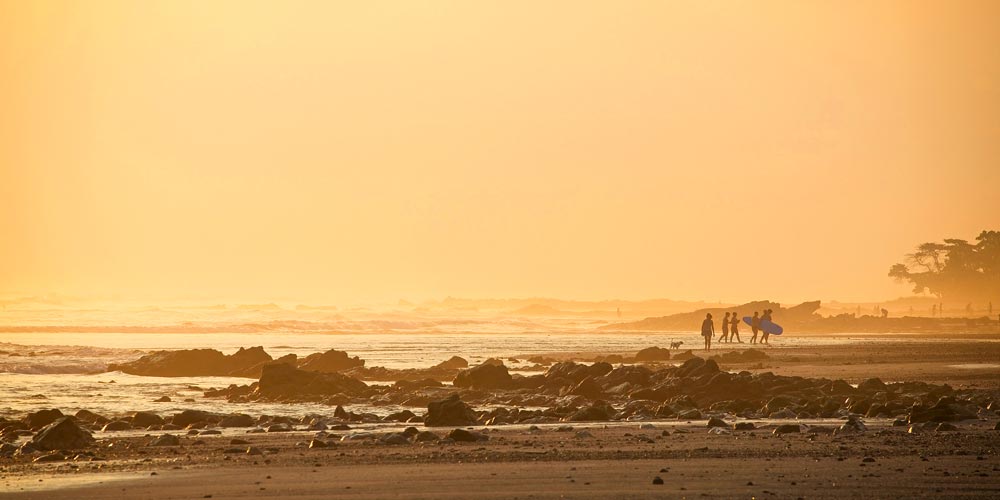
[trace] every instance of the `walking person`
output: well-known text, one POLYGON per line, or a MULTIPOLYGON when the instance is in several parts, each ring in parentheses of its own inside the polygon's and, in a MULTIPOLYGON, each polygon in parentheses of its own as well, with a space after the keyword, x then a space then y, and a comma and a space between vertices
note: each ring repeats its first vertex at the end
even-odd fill
POLYGON ((732 314, 732 319, 730 325, 730 329, 729 340, 730 344, 735 336, 738 343, 743 343, 739 336, 738 327, 740 321, 735 310, 732 314))
POLYGON ((751 324, 752 336, 750 343, 754 345, 757 341, 759 328, 760 328, 761 319, 758 311, 755 311, 753 316, 751 320, 751 324))
POLYGON ((719 343, 726 342, 729 336, 730 320, 730 313, 726 312, 723 320, 722 321, 722 333, 719 339, 719 343))
POLYGON ((711 345, 711 341, 715 333, 714 326, 711 313, 708 313, 705 319, 702 324, 702 335, 704 338, 706 351, 710 350, 711 345))
MULTIPOLYGON (((761 325, 765 322, 771 322, 772 315, 772 309, 766 309, 760 321, 761 325)), ((769 344, 769 333, 767 329, 762 328, 763 334, 762 332, 761 343, 764 344, 769 344)))

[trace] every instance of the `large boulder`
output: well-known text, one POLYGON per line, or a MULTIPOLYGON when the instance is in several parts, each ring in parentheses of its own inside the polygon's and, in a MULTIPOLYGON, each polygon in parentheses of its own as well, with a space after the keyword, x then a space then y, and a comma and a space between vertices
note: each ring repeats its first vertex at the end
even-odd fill
POLYGON ((64 414, 58 409, 44 409, 36 412, 28 413, 23 422, 32 430, 38 430, 50 424, 60 418, 64 417, 64 414))
POLYGON ((462 426, 475 425, 477 422, 477 415, 467 404, 460 400, 458 394, 454 394, 443 400, 428 403, 428 412, 424 420, 424 425, 428 427, 441 426, 462 426))
POLYGON ((444 370, 459 370, 467 368, 469 365, 467 360, 458 356, 453 356, 447 360, 436 365, 431 369, 444 370))
POLYGON ((337 373, 327 373, 302 370, 283 363, 273 363, 264 366, 257 386, 255 390, 256 395, 271 399, 289 397, 314 396, 326 396, 340 394, 357 395, 365 391, 368 386, 362 381, 337 373))
POLYGON ((235 427, 253 427, 257 421, 248 415, 239 413, 226 416, 219 421, 218 426, 221 427, 228 428, 235 427))
POLYGON ((131 420, 131 424, 136 427, 145 428, 154 425, 161 425, 165 423, 164 419, 155 413, 142 411, 133 413, 131 420))
POLYGON ((31 445, 35 448, 43 451, 87 448, 93 444, 94 440, 90 432, 78 425, 72 417, 62 417, 41 429, 31 440, 31 445))
POLYGON ((299 369, 309 371, 329 373, 337 372, 352 368, 364 366, 365 361, 357 357, 349 357, 346 352, 332 349, 325 352, 311 354, 300 361, 298 367, 299 369))
POLYGON ((640 362, 645 362, 666 361, 670 360, 670 353, 668 349, 653 346, 640 350, 635 356, 635 361, 640 362))
POLYGON ((484 364, 486 363, 464 370, 458 373, 453 383, 455 387, 485 389, 502 389, 509 388, 513 385, 512 378, 507 369, 503 364, 484 364))

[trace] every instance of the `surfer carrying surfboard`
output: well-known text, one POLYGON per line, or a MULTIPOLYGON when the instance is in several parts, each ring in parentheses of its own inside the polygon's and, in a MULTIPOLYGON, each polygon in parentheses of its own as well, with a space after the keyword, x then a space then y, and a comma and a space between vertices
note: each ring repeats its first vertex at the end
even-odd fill
MULTIPOLYGON (((772 320, 772 309, 766 309, 763 315, 760 320, 760 323, 763 324, 766 322, 770 323, 772 320)), ((769 336, 769 330, 764 327, 761 339, 761 344, 769 344, 768 340, 769 336)))
POLYGON ((758 311, 755 311, 750 324, 752 332, 752 337, 750 341, 751 345, 756 343, 761 321, 758 311))

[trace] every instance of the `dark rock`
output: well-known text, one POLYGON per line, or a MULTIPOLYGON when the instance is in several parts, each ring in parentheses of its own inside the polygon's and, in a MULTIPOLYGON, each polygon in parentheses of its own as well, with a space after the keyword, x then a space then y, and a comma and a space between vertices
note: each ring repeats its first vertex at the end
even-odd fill
POLYGON ((154 439, 154 440, 149 443, 149 446, 180 446, 181 442, 179 437, 175 435, 171 434, 164 434, 154 439))
POLYGON ((310 449, 327 448, 328 446, 329 445, 325 442, 321 440, 314 439, 309 442, 308 448, 310 449))
POLYGON ((572 422, 587 421, 609 421, 616 413, 614 409, 604 401, 596 401, 591 405, 581 409, 562 419, 564 421, 572 422))
POLYGON ((266 428, 266 432, 270 433, 279 432, 289 432, 293 430, 289 424, 283 423, 278 423, 270 425, 266 428))
POLYGON ((488 436, 483 435, 475 432, 471 432, 464 429, 454 429, 446 436, 456 442, 470 442, 485 441, 489 439, 488 436))
POLYGON ((130 419, 132 426, 136 427, 145 428, 154 425, 160 425, 164 423, 164 419, 155 413, 147 412, 134 412, 130 419))
POLYGON ((780 424, 773 430, 773 434, 780 434, 797 433, 801 432, 801 427, 797 424, 780 424))
POLYGON ((297 369, 286 364, 272 364, 264 365, 255 394, 268 399, 323 395, 335 395, 339 394, 358 395, 364 392, 368 387, 365 383, 353 378, 337 373, 324 373, 297 369))
POLYGON ((733 430, 738 431, 754 430, 756 428, 754 423, 750 422, 738 422, 733 425, 733 430))
POLYGON ((47 454, 39 456, 32 461, 35 463, 39 463, 52 462, 63 461, 67 459, 62 453, 56 452, 52 452, 47 454))
POLYGON ((379 438, 379 442, 383 444, 390 445, 401 445, 410 444, 410 439, 406 434, 400 433, 389 433, 379 438))
POLYGON ((955 425, 946 422, 942 422, 936 426, 935 430, 938 432, 951 431, 956 431, 959 429, 955 425))
POLYGON ((488 389, 499 389, 510 388, 512 385, 512 378, 507 369, 502 363, 498 364, 482 364, 459 372, 455 378, 453 384, 456 387, 465 388, 488 389))
POLYGON ((171 423, 183 427, 193 424, 205 423, 211 421, 213 418, 213 414, 205 411, 188 409, 174 415, 171 419, 171 423))
POLYGON ((702 414, 699 410, 695 409, 685 410, 677 413, 677 418, 681 420, 698 420, 702 418, 702 414))
POLYGON ((725 421, 717 417, 713 417, 708 420, 707 427, 711 428, 718 427, 725 428, 730 427, 725 421))
POLYGON ((878 378, 871 378, 865 380, 858 385, 858 390, 865 393, 873 393, 886 390, 886 385, 883 381, 878 378))
POLYGON ((452 356, 451 358, 436 365, 431 368, 441 370, 459 370, 467 368, 469 365, 467 360, 458 356, 452 356))
POLYGON ((251 427, 255 425, 256 421, 248 415, 242 414, 232 414, 226 416, 219 421, 218 426, 223 428, 242 427, 251 427))
POLYGON ((454 394, 443 400, 429 403, 428 406, 428 412, 425 418, 424 424, 429 427, 438 426, 462 426, 473 425, 477 423, 477 417, 475 413, 469 406, 459 399, 458 394, 454 394))
POLYGON ((74 415, 78 421, 95 424, 102 424, 106 423, 110 421, 108 418, 85 409, 81 409, 74 415))
POLYGON ((391 422, 407 422, 416 416, 412 411, 408 410, 403 410, 401 411, 390 414, 383 418, 384 421, 391 422))
POLYGON ((171 402, 171 398, 167 396, 161 396, 161 397, 154 400, 152 401, 155 402, 171 402))
POLYGON ((29 429, 36 430, 40 429, 52 423, 58 419, 64 417, 64 415, 59 409, 46 409, 35 412, 28 413, 24 420, 29 429))
POLYGON ((113 421, 104 425, 101 430, 107 432, 120 431, 129 430, 133 427, 128 422, 122 421, 113 421))
POLYGON ((423 431, 416 434, 413 438, 413 442, 430 442, 437 441, 440 439, 438 435, 432 432, 428 431, 423 431))
POLYGON ((315 372, 332 373, 352 368, 364 366, 365 361, 357 357, 351 357, 345 352, 332 349, 326 352, 311 354, 300 361, 298 368, 302 370, 315 372))
POLYGON ((652 483, 652 484, 657 485, 663 485, 664 483, 664 481, 661 477, 657 476, 653 478, 652 483))
POLYGON ((32 438, 31 443, 34 447, 42 451, 68 449, 77 449, 89 447, 93 444, 94 440, 90 432, 80 427, 72 417, 63 417, 51 423, 42 429, 32 438))
POLYGON ((634 358, 636 362, 669 361, 671 356, 668 349, 653 346, 641 350, 637 352, 634 358))
POLYGON ((568 392, 568 394, 582 396, 591 399, 600 399, 603 395, 603 391, 598 383, 591 376, 583 379, 580 383, 573 387, 568 392))
POLYGON ((242 349, 230 356, 223 355, 220 351, 212 349, 198 349, 170 351, 166 350, 156 351, 131 362, 108 365, 108 371, 121 371, 130 374, 148 376, 227 376, 234 372, 239 372, 272 358, 264 352, 262 346, 248 349, 242 349))

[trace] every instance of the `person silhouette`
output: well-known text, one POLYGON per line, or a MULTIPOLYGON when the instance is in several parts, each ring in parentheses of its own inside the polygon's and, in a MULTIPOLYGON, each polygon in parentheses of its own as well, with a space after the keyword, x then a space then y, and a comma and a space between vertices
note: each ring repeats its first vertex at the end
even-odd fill
POLYGON ((735 310, 732 314, 732 319, 730 325, 730 329, 729 342, 731 343, 734 336, 738 343, 743 343, 739 336, 738 327, 740 321, 735 310))
MULTIPOLYGON (((771 322, 772 309, 766 309, 763 314, 760 321, 763 327, 764 322, 771 322)), ((769 344, 769 333, 767 329, 762 328, 763 334, 762 332, 761 343, 764 344, 769 344)))
POLYGON ((714 329, 714 325, 711 313, 707 313, 706 318, 702 324, 702 331, 701 333, 704 338, 706 351, 710 350, 711 345, 711 341, 715 333, 714 329))
POLYGON ((728 338, 729 334, 730 318, 730 313, 726 312, 724 317, 722 321, 722 333, 719 338, 719 342, 725 342, 728 338))
POLYGON ((760 327, 761 319, 758 311, 755 311, 753 316, 751 322, 752 337, 750 343, 753 344, 757 343, 758 333, 760 327))

